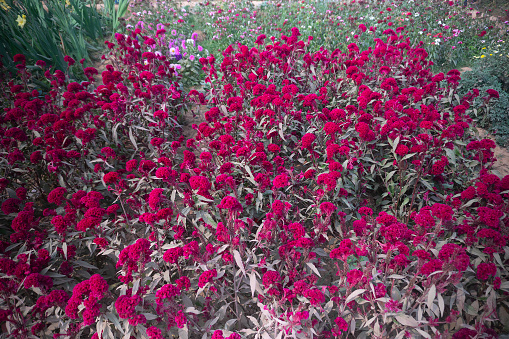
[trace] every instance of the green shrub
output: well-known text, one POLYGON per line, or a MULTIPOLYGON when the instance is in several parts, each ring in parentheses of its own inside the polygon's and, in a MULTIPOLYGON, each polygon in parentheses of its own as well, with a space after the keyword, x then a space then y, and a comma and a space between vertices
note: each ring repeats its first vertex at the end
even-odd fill
POLYGON ((499 92, 499 99, 494 99, 488 112, 485 116, 477 115, 475 110, 472 117, 478 120, 480 127, 484 128, 494 135, 498 144, 502 146, 509 146, 509 94, 503 89, 501 84, 497 77, 491 74, 486 67, 481 67, 477 64, 472 71, 463 73, 461 83, 461 87, 460 91, 461 95, 465 94, 470 88, 476 88, 481 92, 481 96, 475 99, 474 105, 479 104, 488 89, 493 89, 499 92))
POLYGON ((102 20, 101 16, 94 7, 87 7, 85 2, 81 0, 74 0, 67 3, 60 0, 50 0, 43 3, 39 0, 16 1, 12 0, 5 0, 5 10, 0 10, 0 52, 1 59, 11 71, 16 71, 11 61, 15 54, 24 54, 31 65, 38 60, 43 60, 49 65, 61 70, 66 71, 74 78, 82 77, 82 74, 74 74, 73 69, 67 70, 68 66, 64 59, 65 54, 77 60, 85 59, 90 61, 89 51, 98 40, 103 38, 102 20))

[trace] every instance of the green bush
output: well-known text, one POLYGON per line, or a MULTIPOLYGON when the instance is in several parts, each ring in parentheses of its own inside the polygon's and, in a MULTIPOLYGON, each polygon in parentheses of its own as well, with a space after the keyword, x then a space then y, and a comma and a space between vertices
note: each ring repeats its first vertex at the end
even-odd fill
POLYGON ((494 135, 498 144, 502 146, 509 146, 509 94, 504 89, 498 78, 490 73, 486 67, 481 67, 478 63, 471 71, 465 72, 462 76, 460 93, 463 95, 471 88, 477 88, 482 95, 475 99, 475 106, 484 98, 487 89, 493 89, 499 92, 499 99, 493 99, 490 109, 487 114, 483 116, 474 114, 472 117, 478 120, 480 127, 484 128, 494 135))
MULTIPOLYGON (((67 54, 77 60, 85 59, 90 61, 89 52, 99 40, 103 38, 103 21, 101 16, 93 6, 88 7, 86 1, 74 0, 68 2, 60 0, 50 0, 43 2, 39 0, 16 1, 12 0, 5 0, 5 9, 0 11, 0 53, 2 60, 11 71, 15 70, 14 66, 11 61, 13 56, 17 54, 24 54, 29 64, 33 64, 38 60, 42 60, 59 70, 67 71, 67 63, 63 59, 67 54)), ((82 77, 71 70, 68 71, 73 78, 82 77)))

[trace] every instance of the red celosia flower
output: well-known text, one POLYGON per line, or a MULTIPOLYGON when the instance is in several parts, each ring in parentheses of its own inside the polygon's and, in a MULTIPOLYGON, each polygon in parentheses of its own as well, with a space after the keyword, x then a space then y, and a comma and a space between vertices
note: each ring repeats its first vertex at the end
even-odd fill
POLYGON ((288 175, 284 174, 285 173, 279 175, 274 178, 273 185, 274 189, 281 188, 283 188, 289 185, 288 175))
POLYGON ((238 212, 242 212, 243 208, 242 206, 235 197, 231 196, 225 196, 221 201, 219 205, 217 205, 218 208, 225 209, 229 210, 230 213, 238 212))
POLYGON ((201 275, 200 275, 198 284, 199 288, 201 288, 205 287, 205 285, 213 280, 217 275, 217 271, 214 269, 203 272, 201 275))
POLYGON ((353 270, 348 271, 347 276, 347 281, 352 287, 356 285, 362 280, 363 276, 363 275, 362 271, 355 269, 351 269, 353 270))
POLYGON ((119 180, 119 174, 116 172, 109 172, 104 175, 103 179, 106 184, 115 183, 119 180))
POLYGON ((62 187, 58 187, 56 188, 50 192, 47 199, 49 203, 52 203, 57 205, 61 205, 63 200, 64 200, 64 196, 67 192, 68 191, 64 188, 62 187))
POLYGON ((304 148, 311 149, 313 143, 316 138, 316 137, 314 134, 308 133, 302 137, 302 148, 304 148))
POLYGON ((486 280, 491 276, 495 276, 497 272, 497 270, 496 265, 492 263, 480 263, 477 268, 477 278, 480 280, 486 280))

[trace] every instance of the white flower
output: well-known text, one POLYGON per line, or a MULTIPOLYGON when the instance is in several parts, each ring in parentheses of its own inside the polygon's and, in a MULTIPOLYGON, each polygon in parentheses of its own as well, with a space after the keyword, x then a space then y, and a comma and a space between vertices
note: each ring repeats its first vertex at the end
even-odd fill
POLYGON ((440 44, 441 40, 439 39, 435 39, 435 42, 438 46, 440 44))
POLYGON ((418 17, 421 15, 419 13, 415 13, 414 16, 414 17, 418 17))

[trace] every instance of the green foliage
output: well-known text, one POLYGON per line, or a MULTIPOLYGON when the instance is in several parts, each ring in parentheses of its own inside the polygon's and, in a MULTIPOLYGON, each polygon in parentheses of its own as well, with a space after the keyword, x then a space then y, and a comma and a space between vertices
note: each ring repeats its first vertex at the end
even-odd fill
MULTIPOLYGON (((474 67, 472 71, 463 73, 461 82, 460 83, 461 87, 460 92, 463 96, 470 88, 477 88, 480 92, 480 96, 475 99, 475 104, 479 104, 486 95, 487 89, 493 89, 499 92, 499 99, 492 99, 490 108, 486 115, 474 115, 481 127, 488 129, 496 138, 498 144, 504 146, 509 146, 509 95, 504 89, 498 77, 492 74, 495 68, 486 67, 483 63, 483 61, 479 61, 474 67)), ((491 61, 493 66, 496 61, 491 61)))
POLYGON ((488 49, 486 53, 486 57, 481 60, 477 63, 476 67, 489 74, 497 78, 500 83, 501 88, 506 92, 509 92, 509 48, 508 44, 503 41, 499 41, 499 43, 488 49))
MULTIPOLYGON (((92 44, 102 37, 102 19, 94 7, 87 7, 82 0, 72 0, 68 6, 65 1, 53 0, 42 2, 38 0, 29 0, 21 2, 12 0, 6 0, 6 4, 9 6, 8 10, 0 10, 0 19, 3 23, 0 27, 0 53, 3 57, 2 62, 13 71, 12 57, 16 54, 24 54, 30 64, 38 60, 42 60, 60 70, 67 70, 67 65, 64 60, 64 56, 68 55, 77 60, 85 59, 90 61, 88 51, 94 48, 92 44), (27 22, 23 25, 18 24, 17 18, 24 15, 27 22)), ((78 77, 77 73, 73 75, 71 70, 72 77, 78 77)))
POLYGON ((105 0, 104 3, 105 7, 104 8, 111 22, 112 35, 117 31, 120 21, 118 20, 126 14, 130 0, 119 0, 118 8, 115 8, 115 0, 105 0))

